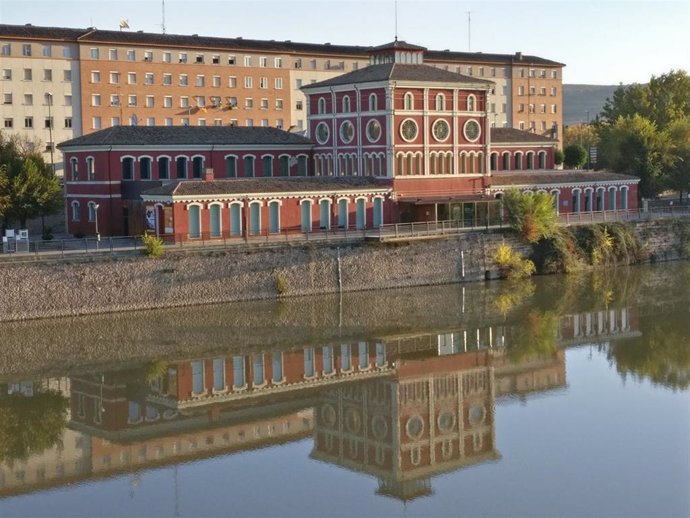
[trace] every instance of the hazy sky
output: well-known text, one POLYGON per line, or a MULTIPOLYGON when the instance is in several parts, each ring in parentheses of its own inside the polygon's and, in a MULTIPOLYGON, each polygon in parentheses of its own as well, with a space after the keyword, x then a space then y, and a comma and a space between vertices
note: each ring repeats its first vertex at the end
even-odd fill
MULTIPOLYGON (((520 51, 565 63, 564 83, 613 84, 647 81, 651 75, 658 75, 673 69, 690 70, 690 0, 666 1, 596 0, 500 1, 489 0, 469 2, 451 1, 398 0, 398 38, 433 49, 469 50, 467 12, 471 12, 471 51, 511 53, 520 51)), ((395 0, 313 0, 309 1, 229 0, 165 0, 165 24, 167 33, 284 40, 361 45, 378 45, 392 40, 395 34, 395 0)), ((161 32, 162 0, 111 1, 105 0, 0 0, 0 23, 71 27, 89 27, 116 30, 120 19, 129 19, 130 30, 161 32)))

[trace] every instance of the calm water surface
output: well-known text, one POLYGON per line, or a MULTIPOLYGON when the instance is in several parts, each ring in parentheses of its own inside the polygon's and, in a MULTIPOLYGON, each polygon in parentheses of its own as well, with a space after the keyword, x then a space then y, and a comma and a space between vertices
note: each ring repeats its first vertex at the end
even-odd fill
POLYGON ((550 277, 523 284, 493 283, 254 303, 0 326, 0 517, 91 516, 461 516, 690 517, 690 265, 682 263, 581 277, 550 277))

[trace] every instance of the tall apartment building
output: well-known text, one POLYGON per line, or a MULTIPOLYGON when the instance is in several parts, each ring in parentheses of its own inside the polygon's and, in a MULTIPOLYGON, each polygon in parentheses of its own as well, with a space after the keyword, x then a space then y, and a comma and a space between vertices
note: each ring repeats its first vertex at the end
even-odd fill
MULTIPOLYGON (((5 129, 44 143, 47 161, 61 162, 58 156, 51 159, 50 144, 116 125, 222 125, 267 126, 306 131, 307 107, 301 88, 369 65, 368 47, 280 41, 132 32, 8 25, 0 25, 0 48, 2 52, 2 117, 5 129)), ((430 65, 495 82, 487 108, 492 126, 524 129, 560 140, 562 123, 562 63, 533 56, 425 50, 425 61, 430 65)))

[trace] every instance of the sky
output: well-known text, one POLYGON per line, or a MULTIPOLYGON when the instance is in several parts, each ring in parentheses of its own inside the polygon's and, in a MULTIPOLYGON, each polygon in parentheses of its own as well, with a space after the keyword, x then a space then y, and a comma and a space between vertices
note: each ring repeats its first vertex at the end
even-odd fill
MULTIPOLYGON (((548 0, 544 1, 498 0, 473 1, 397 0, 397 34, 400 39, 432 49, 512 54, 518 51, 565 63, 563 82, 567 84, 613 84, 646 83, 652 75, 657 76, 676 68, 690 71, 690 0, 665 1, 603 0, 548 0), (468 28, 468 11, 471 21, 468 28)), ((210 36, 358 45, 377 45, 392 41, 396 34, 396 2, 392 0, 310 0, 306 1, 238 0, 165 0, 165 27, 168 34, 197 34, 210 36)), ((162 0, 0 0, 0 23, 80 28, 93 26, 106 30, 117 30, 121 19, 127 19, 131 31, 162 32, 162 0)))

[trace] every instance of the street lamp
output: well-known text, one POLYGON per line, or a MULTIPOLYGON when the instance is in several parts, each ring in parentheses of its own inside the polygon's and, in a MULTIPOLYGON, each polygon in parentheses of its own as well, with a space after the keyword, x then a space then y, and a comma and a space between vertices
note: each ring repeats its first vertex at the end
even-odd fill
POLYGON ((53 174, 55 175, 54 150, 54 145, 52 131, 53 126, 52 113, 53 96, 52 92, 47 92, 46 94, 48 101, 48 112, 49 116, 48 119, 48 123, 50 146, 51 166, 53 174))
POLYGON ((94 204, 95 220, 95 230, 97 242, 100 242, 100 236, 98 226, 98 214, 99 204, 94 204))

